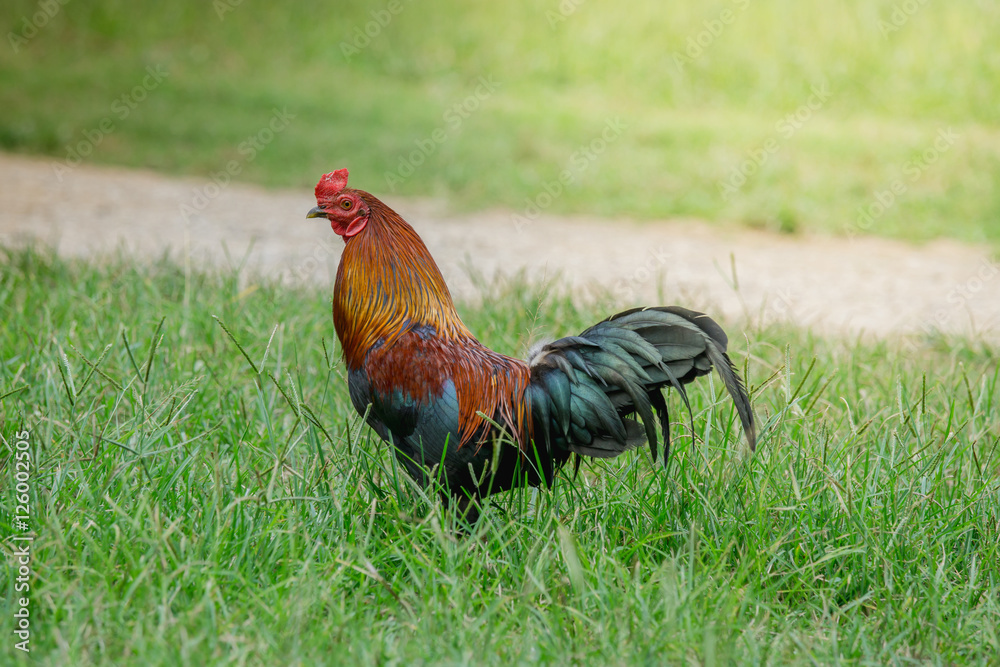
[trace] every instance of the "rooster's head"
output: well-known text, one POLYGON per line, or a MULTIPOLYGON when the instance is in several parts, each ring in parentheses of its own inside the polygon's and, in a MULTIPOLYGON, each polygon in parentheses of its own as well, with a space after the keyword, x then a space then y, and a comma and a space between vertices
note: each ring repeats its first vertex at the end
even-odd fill
POLYGON ((348 169, 340 169, 323 176, 315 187, 315 194, 318 205, 308 212, 307 218, 325 218, 330 221, 332 229, 346 240, 360 232, 367 223, 371 212, 367 203, 363 200, 361 191, 347 188, 348 169))

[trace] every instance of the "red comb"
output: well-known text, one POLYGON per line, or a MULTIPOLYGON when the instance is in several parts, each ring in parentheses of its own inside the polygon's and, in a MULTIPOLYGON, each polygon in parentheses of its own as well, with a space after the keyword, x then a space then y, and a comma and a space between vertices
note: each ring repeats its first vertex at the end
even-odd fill
POLYGON ((318 182, 315 189, 315 195, 317 199, 323 198, 328 199, 333 197, 347 187, 348 177, 348 171, 345 167, 333 172, 325 174, 318 182))

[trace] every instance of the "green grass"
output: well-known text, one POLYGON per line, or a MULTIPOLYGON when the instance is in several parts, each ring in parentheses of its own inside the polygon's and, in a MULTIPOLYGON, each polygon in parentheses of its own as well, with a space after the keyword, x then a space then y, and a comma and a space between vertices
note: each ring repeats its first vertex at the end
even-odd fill
MULTIPOLYGON (((519 212, 570 164, 575 150, 597 138, 608 119, 620 118, 626 129, 595 160, 581 163, 569 188, 547 211, 642 218, 690 216, 791 232, 868 233, 917 240, 946 236, 980 243, 1000 241, 1000 55, 1000 5, 992 1, 947 3, 850 0, 834 4, 785 0, 642 3, 582 2, 564 21, 552 19, 561 3, 400 2, 401 11, 349 60, 343 50, 386 3, 296 1, 275 6, 242 1, 220 17, 212 3, 69 2, 29 41, 0 49, 0 148, 62 159, 106 118, 113 126, 85 160, 207 176, 236 159, 241 179, 277 186, 313 186, 319 174, 347 165, 355 184, 382 195, 392 191, 384 175, 440 128, 444 138, 395 192, 410 195, 442 195, 463 209, 501 206, 519 212), (287 108, 295 119, 251 160, 238 146, 267 125, 275 108, 287 108), (446 111, 473 93, 481 76, 493 77, 501 86, 455 128, 446 121, 446 111), (114 102, 141 83, 150 65, 170 74, 122 119, 114 102), (776 147, 731 198, 723 199, 719 186, 772 139, 776 147), (782 121, 807 103, 814 85, 826 86, 830 96, 792 133, 782 121), (898 179, 906 190, 883 212, 859 227, 859 210, 876 206, 898 179), (950 127, 958 139, 923 163, 939 132, 950 127), (675 64, 694 38, 706 44, 690 63, 675 64), (898 15, 899 29, 886 30, 902 5, 919 7, 912 15, 898 15)), ((0 19, 0 35, 19 34, 40 5, 34 0, 15 0, 0 19)))
MULTIPOLYGON (((980 342, 932 338, 876 344, 831 341, 784 329, 745 330, 731 322, 732 354, 748 376, 763 435, 756 455, 746 452, 718 381, 702 381, 692 393, 696 442, 682 424, 668 471, 653 468, 646 452, 585 465, 576 479, 562 474, 551 492, 526 491, 498 496, 469 537, 456 540, 449 512, 410 484, 350 407, 324 291, 283 287, 237 274, 188 273, 164 261, 149 267, 120 259, 97 265, 54 259, 48 251, 27 249, 0 258, 0 432, 6 441, 0 474, 0 533, 12 534, 15 432, 29 428, 33 462, 30 522, 35 532, 31 589, 32 664, 55 664, 551 664, 997 664, 1000 654, 1000 420, 1000 373, 996 349, 980 342)), ((517 283, 488 285, 485 305, 461 308, 466 321, 491 346, 518 353, 531 336, 574 332, 607 313, 576 309, 558 292, 544 294, 517 283)), ((3 569, 0 627, 10 628, 15 602, 13 569, 3 569)), ((14 663, 14 638, 5 629, 0 661, 14 663)))

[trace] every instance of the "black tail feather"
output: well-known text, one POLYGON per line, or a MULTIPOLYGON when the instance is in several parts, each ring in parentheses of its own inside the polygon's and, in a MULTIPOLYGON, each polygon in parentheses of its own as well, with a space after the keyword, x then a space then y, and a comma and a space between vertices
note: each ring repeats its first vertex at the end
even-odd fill
MULTIPOLYGON (((649 392, 649 398, 659 418, 664 444, 663 465, 666 466, 669 457, 671 445, 670 434, 669 411, 661 389, 656 389, 649 392)), ((654 438, 649 441, 652 456, 654 463, 657 459, 657 450, 656 439, 654 438)))
POLYGON ((752 451, 756 445, 756 430, 752 409, 744 384, 726 352, 728 338, 720 326, 704 314, 678 307, 633 309, 619 313, 577 335, 549 343, 529 360, 532 376, 528 397, 535 427, 535 439, 542 438, 554 449, 601 457, 615 456, 639 445, 644 434, 654 460, 658 458, 654 411, 658 415, 664 443, 664 464, 670 452, 669 414, 661 390, 673 386, 681 396, 693 425, 693 413, 684 385, 716 368, 733 401, 752 451), (637 414, 644 428, 626 417, 637 414))

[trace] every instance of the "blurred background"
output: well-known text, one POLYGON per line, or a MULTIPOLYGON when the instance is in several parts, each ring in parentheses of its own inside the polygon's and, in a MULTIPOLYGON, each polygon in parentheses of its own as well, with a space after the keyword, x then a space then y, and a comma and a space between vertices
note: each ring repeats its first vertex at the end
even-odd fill
POLYGON ((46 155, 69 167, 81 162, 141 167, 210 179, 311 187, 320 173, 349 165, 353 184, 373 192, 442 197, 459 210, 505 209, 529 219, 537 212, 639 219, 693 216, 721 225, 838 235, 867 234, 919 241, 939 237, 995 244, 1000 233, 1000 3, 990 0, 943 3, 914 0, 651 2, 620 3, 601 0, 483 3, 399 0, 360 2, 220 0, 159 3, 88 0, 8 0, 1 19, 5 45, 0 50, 0 151, 46 155))

